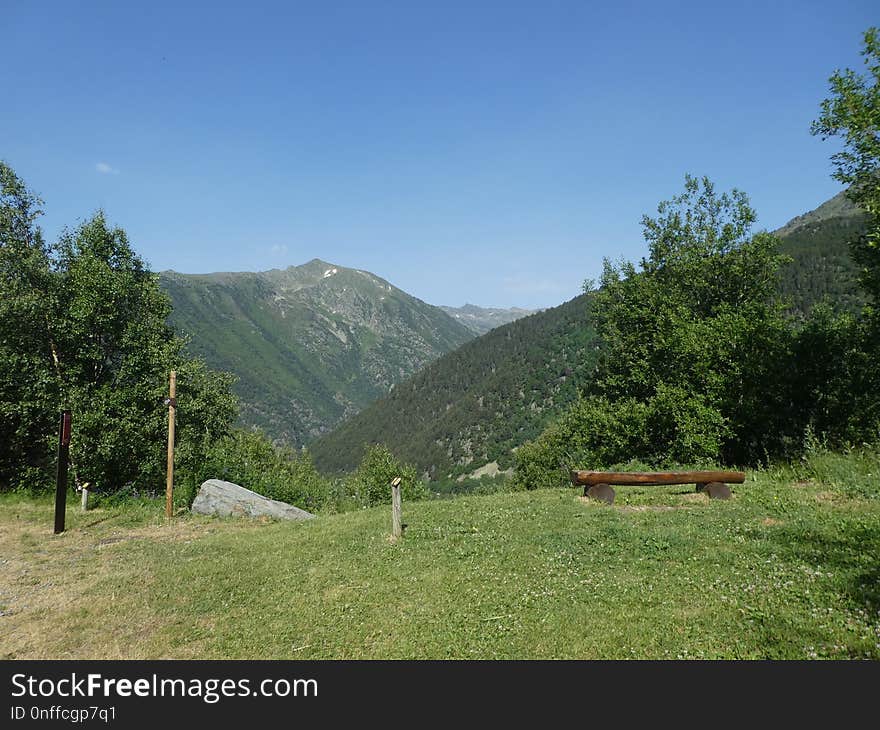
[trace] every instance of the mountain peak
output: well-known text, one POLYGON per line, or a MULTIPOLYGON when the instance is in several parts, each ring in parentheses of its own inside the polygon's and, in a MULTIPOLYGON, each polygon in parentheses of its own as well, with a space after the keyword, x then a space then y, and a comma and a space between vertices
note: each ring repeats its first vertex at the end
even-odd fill
POLYGON ((856 205, 852 203, 846 195, 846 191, 842 191, 826 201, 813 210, 793 218, 773 233, 777 236, 783 237, 806 225, 819 223, 832 218, 853 218, 863 213, 856 205))
POLYGON ((314 258, 304 264, 297 266, 291 266, 287 268, 321 268, 334 267, 341 268, 336 265, 318 258, 314 258))
POLYGON ((303 264, 288 266, 284 271, 288 273, 293 273, 300 272, 308 275, 321 277, 326 271, 334 269, 338 272, 346 269, 336 264, 318 258, 314 258, 303 264))

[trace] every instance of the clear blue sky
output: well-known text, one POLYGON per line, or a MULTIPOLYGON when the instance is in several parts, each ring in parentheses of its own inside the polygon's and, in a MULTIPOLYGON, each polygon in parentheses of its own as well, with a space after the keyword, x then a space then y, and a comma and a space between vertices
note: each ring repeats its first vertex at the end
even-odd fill
POLYGON ((833 144, 808 135, 832 71, 845 66, 861 69, 861 33, 880 19, 876 2, 527 2, 177 3, 0 1, 4 88, 0 110, 0 154, 45 200, 44 230, 50 239, 102 207, 154 269, 193 272, 270 269, 320 259, 372 271, 430 303, 551 307, 579 293, 583 279, 598 275, 603 256, 635 259, 644 253, 639 217, 681 190, 685 173, 710 176, 721 190, 736 186, 749 194, 762 226, 771 230, 840 191, 829 175, 833 144))

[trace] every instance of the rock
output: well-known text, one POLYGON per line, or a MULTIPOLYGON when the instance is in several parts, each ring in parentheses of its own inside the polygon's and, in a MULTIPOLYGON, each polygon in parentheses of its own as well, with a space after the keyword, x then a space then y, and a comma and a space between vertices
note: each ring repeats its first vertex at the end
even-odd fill
POLYGON ((209 479, 202 484, 191 508, 192 512, 200 514, 226 517, 231 516, 268 517, 276 519, 295 520, 312 519, 314 515, 296 507, 280 501, 272 500, 231 482, 215 479, 209 479))

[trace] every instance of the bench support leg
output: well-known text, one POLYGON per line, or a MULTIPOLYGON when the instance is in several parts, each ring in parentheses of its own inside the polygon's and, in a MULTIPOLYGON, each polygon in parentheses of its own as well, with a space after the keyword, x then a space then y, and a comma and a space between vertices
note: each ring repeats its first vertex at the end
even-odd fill
POLYGON ((704 486, 704 490, 710 499, 715 499, 728 500, 731 496, 731 490, 727 484, 720 482, 710 482, 704 486))
POLYGON ((615 493, 612 487, 608 484, 603 483, 590 486, 585 486, 584 491, 584 496, 588 498, 607 503, 608 504, 613 504, 615 496, 615 493))

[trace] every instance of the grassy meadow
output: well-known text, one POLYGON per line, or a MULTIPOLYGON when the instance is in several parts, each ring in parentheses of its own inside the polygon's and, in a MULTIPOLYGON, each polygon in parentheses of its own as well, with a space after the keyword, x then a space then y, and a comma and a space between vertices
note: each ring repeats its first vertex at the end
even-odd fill
POLYGON ((751 472, 730 501, 710 501, 691 486, 619 487, 614 506, 586 502, 575 488, 506 493, 404 504, 405 538, 391 542, 389 508, 379 507, 298 523, 222 520, 181 513, 166 525, 162 500, 102 506, 83 514, 73 497, 68 501, 67 532, 53 537, 51 499, 6 494, 0 501, 0 658, 72 658, 509 659, 880 658, 880 459, 873 453, 847 455, 817 454, 798 466, 751 472))

